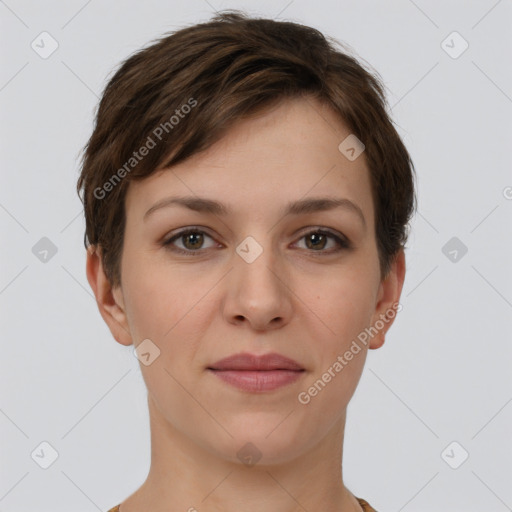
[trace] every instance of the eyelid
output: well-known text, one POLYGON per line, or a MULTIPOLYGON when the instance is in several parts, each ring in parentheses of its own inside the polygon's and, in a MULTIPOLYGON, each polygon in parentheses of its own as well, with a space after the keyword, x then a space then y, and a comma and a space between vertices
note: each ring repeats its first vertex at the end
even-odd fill
POLYGON ((297 232, 295 236, 304 236, 311 233, 321 232, 327 234, 337 237, 344 240, 348 243, 348 238, 342 233, 338 231, 331 228, 320 225, 312 225, 301 229, 297 232))
POLYGON ((205 235, 216 241, 214 236, 210 234, 208 228, 202 226, 198 226, 192 225, 177 230, 173 232, 168 236, 164 237, 161 243, 164 247, 169 246, 179 252, 194 253, 199 253, 205 249, 201 249, 194 251, 190 250, 186 251, 182 249, 172 247, 172 242, 177 240, 181 237, 187 234, 192 233, 200 233, 205 235))
POLYGON ((320 255, 325 254, 331 254, 336 253, 342 250, 347 250, 352 248, 352 243, 345 235, 338 231, 327 227, 321 226, 309 226, 301 230, 297 233, 298 241, 303 240, 301 239, 310 234, 314 234, 318 233, 327 235, 331 237, 338 244, 338 248, 333 250, 325 250, 315 251, 311 250, 307 252, 320 255))

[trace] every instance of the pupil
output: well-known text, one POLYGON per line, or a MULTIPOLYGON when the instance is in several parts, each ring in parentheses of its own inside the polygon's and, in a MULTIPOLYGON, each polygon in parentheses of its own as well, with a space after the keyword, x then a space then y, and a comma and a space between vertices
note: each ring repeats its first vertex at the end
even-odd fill
POLYGON ((325 241, 325 238, 323 234, 319 234, 318 233, 314 234, 311 234, 309 239, 308 240, 309 242, 312 238, 313 239, 317 241, 313 242, 313 247, 319 247, 317 246, 323 247, 323 245, 320 240, 320 244, 318 244, 320 238, 324 240, 321 241, 325 241))
POLYGON ((195 242, 193 241, 192 240, 192 244, 184 244, 187 245, 192 245, 192 248, 197 248, 197 245, 201 245, 202 237, 202 235, 201 234, 193 233, 191 234, 189 234, 185 235, 186 240, 192 239, 196 238, 195 242), (199 244, 197 243, 199 240, 199 244))

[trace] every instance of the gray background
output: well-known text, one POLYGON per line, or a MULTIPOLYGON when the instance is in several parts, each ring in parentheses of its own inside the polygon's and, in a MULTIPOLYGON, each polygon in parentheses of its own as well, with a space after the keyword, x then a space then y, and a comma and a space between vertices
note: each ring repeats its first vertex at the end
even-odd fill
POLYGON ((349 409, 344 452, 344 480, 351 491, 369 501, 379 512, 460 511, 500 512, 512 509, 512 384, 511 380, 512 272, 510 267, 512 214, 511 136, 512 132, 512 6, 510 1, 304 1, 127 1, 75 0, 66 2, 9 0, 0 4, 2 66, 0 70, 1 154, 0 224, 2 231, 0 302, 2 351, 0 405, 0 512, 105 510, 127 497, 144 481, 149 465, 149 430, 144 387, 137 360, 128 349, 115 342, 99 314, 85 275, 84 225, 80 202, 75 192, 79 153, 91 132, 93 111, 108 77, 119 61, 161 34, 191 23, 207 20, 214 11, 233 7, 257 14, 309 24, 345 42, 380 73, 387 87, 392 114, 417 167, 420 210, 414 221, 407 251, 408 270, 402 298, 403 309, 380 350, 370 351, 363 376, 349 409), (58 42, 58 49, 45 60, 30 45, 45 30, 58 42), (49 246, 48 238, 58 251, 41 262, 41 250, 49 246), (51 449, 42 442, 48 442, 59 456, 46 470, 40 466, 51 462, 51 449), (469 458, 455 470, 448 463, 456 465, 466 450, 469 458), (456 30, 470 46, 459 56, 464 41, 451 33, 456 30))

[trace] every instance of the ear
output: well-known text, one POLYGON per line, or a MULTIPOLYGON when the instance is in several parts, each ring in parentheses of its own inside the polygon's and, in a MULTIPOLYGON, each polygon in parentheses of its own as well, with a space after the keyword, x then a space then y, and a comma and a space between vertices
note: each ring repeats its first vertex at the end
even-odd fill
POLYGON ((86 272, 89 283, 95 295, 99 311, 104 320, 108 326, 114 338, 120 343, 127 346, 133 343, 129 328, 125 311, 123 293, 120 286, 113 289, 105 274, 102 261, 101 248, 90 245, 87 250, 86 272))
POLYGON ((369 349, 376 349, 381 347, 384 343, 386 333, 393 323, 397 313, 403 308, 399 303, 405 276, 406 267, 404 250, 400 249, 393 261, 387 276, 381 281, 378 292, 376 308, 372 318, 371 326, 378 332, 370 339, 369 349))

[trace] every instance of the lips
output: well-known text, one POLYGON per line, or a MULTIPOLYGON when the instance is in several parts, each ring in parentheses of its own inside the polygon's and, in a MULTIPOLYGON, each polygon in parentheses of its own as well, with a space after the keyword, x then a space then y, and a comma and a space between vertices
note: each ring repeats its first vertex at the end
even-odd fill
POLYGON ((299 363, 291 359, 276 353, 270 353, 259 356, 247 353, 240 353, 225 358, 218 361, 209 367, 209 369, 223 371, 229 370, 234 371, 263 371, 280 370, 303 371, 304 369, 299 363))
POLYGON ((272 391, 292 383, 301 378, 305 370, 298 362, 276 353, 271 353, 259 356, 246 353, 240 353, 220 360, 207 368, 212 373, 231 386, 235 387, 242 391, 251 393, 272 391))

